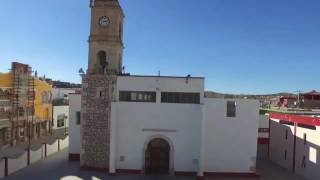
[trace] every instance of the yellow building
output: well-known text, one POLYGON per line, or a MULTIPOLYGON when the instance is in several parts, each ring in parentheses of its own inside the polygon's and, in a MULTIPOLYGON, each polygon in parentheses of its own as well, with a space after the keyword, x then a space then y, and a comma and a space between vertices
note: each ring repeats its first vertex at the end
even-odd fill
POLYGON ((12 73, 0 73, 0 86, 1 88, 6 87, 12 87, 12 73))
POLYGON ((42 122, 47 121, 52 119, 52 85, 49 84, 45 81, 41 80, 38 78, 34 78, 35 86, 35 99, 34 103, 35 113, 35 119, 42 122))
POLYGON ((45 81, 31 75, 31 68, 27 65, 13 62, 12 65, 12 70, 8 73, 0 73, 0 146, 9 143, 14 144, 19 141, 26 141, 29 137, 33 138, 38 137, 48 132, 50 128, 50 123, 52 119, 52 86, 45 81))

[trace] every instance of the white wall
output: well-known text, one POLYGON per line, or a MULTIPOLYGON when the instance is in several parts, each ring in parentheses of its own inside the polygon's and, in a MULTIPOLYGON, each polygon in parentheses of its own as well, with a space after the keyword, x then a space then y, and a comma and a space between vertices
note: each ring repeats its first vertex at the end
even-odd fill
POLYGON ((8 162, 8 174, 12 174, 12 173, 17 171, 21 169, 26 167, 27 165, 27 152, 24 152, 21 156, 15 159, 10 159, 9 157, 8 162))
POLYGON ((76 113, 81 111, 81 94, 70 94, 69 99, 69 141, 69 153, 74 154, 80 154, 80 125, 77 125, 76 122, 76 113))
POLYGON ((52 144, 47 144, 47 156, 49 156, 57 152, 58 152, 58 140, 57 140, 52 144))
POLYGON ((193 164, 193 161, 199 157, 200 133, 201 112, 200 105, 178 104, 145 103, 140 103, 120 102, 118 103, 113 103, 112 106, 117 106, 117 153, 116 157, 117 161, 117 169, 137 169, 139 170, 143 169, 144 158, 143 157, 144 152, 143 148, 148 138, 158 135, 167 137, 172 142, 174 150, 174 171, 197 171, 197 164, 193 164), (176 132, 167 132, 143 131, 147 129, 152 129, 173 130, 176 132), (120 156, 125 156, 125 162, 120 162, 120 156))
POLYGON ((274 162, 283 167, 289 170, 292 170, 293 162, 293 156, 294 136, 294 126, 285 125, 279 124, 279 120, 273 119, 271 119, 270 128, 270 159, 274 162), (286 130, 288 130, 288 137, 287 139, 285 138, 286 130), (287 152, 287 159, 285 159, 285 149, 287 152))
POLYGON ((298 127, 297 128, 297 133, 296 154, 296 173, 309 179, 310 180, 318 180, 320 177, 320 145, 320 127, 317 127, 317 130, 312 130, 304 128, 298 127), (302 167, 302 159, 304 155, 306 158, 306 168, 302 167), (307 137, 307 143, 305 146, 304 141, 304 133, 306 133, 307 137))
POLYGON ((74 92, 78 89, 66 88, 54 88, 52 91, 52 95, 53 97, 51 98, 56 99, 63 99, 65 98, 64 94, 65 95, 69 96, 69 94, 74 93, 76 93, 74 92))
POLYGON ((170 77, 147 77, 123 76, 119 76, 117 80, 117 89, 121 91, 152 91, 157 92, 157 98, 159 101, 161 97, 160 95, 161 91, 164 92, 184 92, 193 93, 197 92, 200 93, 200 101, 203 102, 204 92, 204 79, 202 78, 189 78, 187 82, 187 78, 170 77))
POLYGON ((37 150, 30 150, 30 164, 32 164, 38 161, 43 159, 44 158, 43 155, 43 147, 44 149, 43 145, 37 150))
POLYGON ((205 101, 206 108, 205 142, 205 172, 254 172, 256 164, 257 144, 258 133, 257 131, 259 124, 259 102, 254 100, 230 100, 232 101, 236 101, 236 117, 234 118, 226 117, 226 108, 228 99, 212 99, 206 98, 205 101))
POLYGON ((53 129, 61 129, 68 128, 69 126, 69 106, 53 106, 53 118, 54 124, 53 129), (57 127, 58 123, 58 117, 59 115, 63 115, 64 113, 65 117, 66 117, 64 126, 60 127, 57 127))
POLYGON ((60 150, 67 148, 69 145, 69 136, 68 136, 64 139, 60 139, 60 150))

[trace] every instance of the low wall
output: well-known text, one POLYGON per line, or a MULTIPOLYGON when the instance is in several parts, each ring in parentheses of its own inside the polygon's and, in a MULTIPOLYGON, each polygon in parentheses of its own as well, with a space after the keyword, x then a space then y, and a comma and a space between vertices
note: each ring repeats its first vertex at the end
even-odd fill
POLYGON ((38 161, 43 159, 44 158, 43 153, 43 145, 37 150, 30 150, 30 163, 32 164, 38 161))
POLYGON ((58 152, 59 151, 68 147, 69 139, 69 137, 65 137, 64 139, 56 139, 53 143, 49 144, 44 143, 44 144, 39 146, 35 148, 28 149, 22 153, 19 157, 15 158, 4 157, 0 162, 0 179, 11 174, 24 168, 31 164, 35 163, 45 158, 58 152))
POLYGON ((68 136, 64 139, 60 139, 60 150, 67 148, 69 145, 69 136, 68 136))
POLYGON ((58 153, 58 141, 60 140, 55 140, 53 144, 47 144, 47 156, 49 156, 56 153, 57 151, 58 153))
POLYGON ((15 159, 12 159, 8 158, 8 174, 11 174, 17 171, 26 167, 27 165, 27 161, 28 157, 27 152, 24 152, 21 156, 15 159))

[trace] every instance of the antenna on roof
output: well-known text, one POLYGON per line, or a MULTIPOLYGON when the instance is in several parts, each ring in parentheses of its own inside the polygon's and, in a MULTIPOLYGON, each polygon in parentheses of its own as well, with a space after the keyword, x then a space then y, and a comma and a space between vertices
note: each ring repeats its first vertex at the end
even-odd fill
POLYGON ((189 78, 191 78, 191 75, 189 73, 186 78, 186 84, 190 83, 189 82, 189 78))
POLYGON ((94 4, 93 5, 93 0, 90 0, 90 8, 92 8, 94 4))
POLYGON ((85 74, 84 70, 82 69, 84 68, 80 68, 78 72, 79 72, 80 76, 81 75, 85 74))
POLYGON ((160 78, 161 74, 160 69, 158 72, 158 75, 160 78))

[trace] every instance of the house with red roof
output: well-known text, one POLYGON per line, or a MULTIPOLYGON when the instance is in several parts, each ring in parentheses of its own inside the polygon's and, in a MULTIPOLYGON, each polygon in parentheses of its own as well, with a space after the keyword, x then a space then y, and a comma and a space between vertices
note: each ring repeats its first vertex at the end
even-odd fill
POLYGON ((320 154, 320 118, 316 117, 308 116, 302 116, 289 114, 279 113, 270 113, 269 128, 269 159, 279 165, 293 172, 310 180, 318 180, 320 177, 320 154))
POLYGON ((300 103, 302 107, 302 108, 309 109, 320 109, 320 92, 316 91, 317 90, 312 90, 312 91, 305 93, 301 94, 301 103, 300 103))

